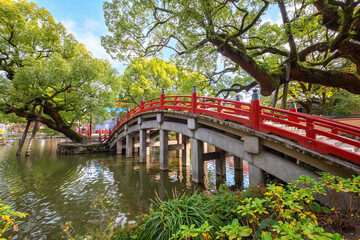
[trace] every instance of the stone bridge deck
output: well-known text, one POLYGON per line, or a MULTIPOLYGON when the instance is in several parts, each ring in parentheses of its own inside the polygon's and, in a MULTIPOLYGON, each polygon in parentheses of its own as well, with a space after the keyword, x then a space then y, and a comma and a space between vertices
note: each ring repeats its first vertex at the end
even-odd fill
POLYGON ((316 179, 320 171, 326 171, 339 176, 348 177, 352 175, 358 175, 360 171, 359 165, 331 155, 325 155, 300 145, 296 141, 279 136, 272 133, 264 133, 235 122, 221 120, 214 117, 185 112, 166 110, 154 110, 150 112, 139 113, 129 118, 116 129, 107 140, 111 149, 115 147, 118 154, 125 148, 126 155, 132 158, 134 150, 138 147, 141 162, 146 162, 146 157, 149 153, 149 146, 160 146, 160 170, 168 170, 168 150, 181 150, 183 166, 192 166, 192 181, 199 183, 203 181, 203 162, 209 160, 216 159, 216 173, 221 176, 225 174, 225 158, 226 154, 234 155, 235 169, 241 169, 243 159, 248 162, 249 168, 250 184, 255 185, 264 183, 266 172, 286 182, 296 179, 301 175, 308 175, 316 179), (170 131, 178 134, 177 140, 172 142, 167 139, 170 131), (216 150, 212 152, 204 152, 204 143, 214 146, 216 150), (160 139, 158 143, 150 141, 156 138, 160 139))
POLYGON ((266 172, 286 182, 296 179, 301 175, 307 175, 316 179, 322 170, 343 177, 348 177, 360 174, 360 128, 355 126, 307 114, 297 113, 295 109, 285 110, 261 106, 259 98, 255 90, 250 104, 232 100, 198 96, 195 86, 192 95, 168 96, 162 91, 160 97, 146 101, 141 101, 140 105, 129 111, 103 139, 113 149, 120 153, 125 149, 127 157, 132 157, 134 150, 139 152, 140 162, 145 162, 151 146, 156 146, 160 147, 160 170, 169 170, 168 157, 168 151, 177 150, 181 152, 183 165, 188 167, 191 163, 192 181, 198 183, 203 182, 204 170, 204 161, 216 159, 216 174, 221 176, 225 175, 225 156, 230 155, 234 156, 235 169, 241 169, 242 161, 247 161, 249 167, 250 185, 255 185, 264 183, 266 172), (175 142, 169 141, 169 132, 175 132, 177 137, 175 142), (212 152, 208 152, 204 144, 210 144, 216 148, 212 152))

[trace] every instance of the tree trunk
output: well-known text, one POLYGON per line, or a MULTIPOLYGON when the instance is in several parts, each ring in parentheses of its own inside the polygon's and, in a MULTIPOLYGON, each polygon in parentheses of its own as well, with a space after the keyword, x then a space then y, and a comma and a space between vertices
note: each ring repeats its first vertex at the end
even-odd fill
POLYGON ((283 86, 283 92, 281 105, 281 109, 286 109, 287 98, 288 92, 288 82, 285 82, 283 86))
POLYGON ((18 149, 16 153, 16 156, 20 156, 21 154, 22 149, 25 141, 26 139, 27 134, 31 123, 31 120, 28 120, 27 124, 24 131, 23 135, 19 143, 19 145, 18 149))
MULTIPOLYGON (((86 139, 81 136, 81 135, 77 133, 73 130, 71 125, 70 125, 65 121, 57 110, 51 106, 51 104, 47 102, 45 102, 43 112, 51 118, 44 117, 46 116, 41 116, 39 122, 43 123, 44 124, 51 129, 52 129, 63 134, 73 142, 75 142, 79 143, 84 141, 86 139)), ((15 113, 17 116, 29 119, 35 119, 38 117, 35 113, 23 110, 10 105, 7 105, 7 109, 6 113, 8 114, 11 113, 15 113)))
POLYGON ((311 113, 311 103, 309 102, 298 102, 305 110, 306 113, 309 114, 311 113))
POLYGON ((324 91, 322 94, 322 113, 325 114, 326 112, 327 105, 326 102, 326 94, 324 91))
POLYGON ((46 101, 42 100, 38 115, 37 120, 36 118, 33 130, 29 143, 27 150, 25 154, 26 157, 30 156, 31 150, 32 145, 37 131, 39 127, 38 128, 39 123, 43 110, 43 106, 45 102, 46 101))
POLYGON ((275 91, 272 101, 272 107, 275 108, 276 106, 276 105, 278 98, 279 89, 278 87, 275 91))

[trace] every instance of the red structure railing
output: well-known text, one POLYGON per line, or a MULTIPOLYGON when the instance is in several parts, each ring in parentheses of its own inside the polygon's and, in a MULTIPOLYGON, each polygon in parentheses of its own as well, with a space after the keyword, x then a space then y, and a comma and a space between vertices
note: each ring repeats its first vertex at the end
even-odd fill
POLYGON ((118 121, 115 127, 107 134, 102 135, 102 141, 107 141, 117 128, 126 121, 139 113, 148 112, 155 110, 168 110, 191 113, 210 116, 222 120, 231 121, 242 124, 252 129, 266 133, 272 133, 297 142, 302 146, 322 154, 331 154, 348 160, 355 163, 360 164, 360 153, 355 152, 360 146, 360 142, 356 139, 360 138, 360 128, 351 125, 320 117, 302 113, 297 113, 295 109, 286 110, 262 106, 256 90, 254 90, 253 98, 250 104, 234 100, 230 100, 210 97, 198 96, 194 85, 194 87, 192 95, 184 95, 166 96, 162 90, 160 97, 141 102, 138 106, 128 111, 124 117, 118 121))

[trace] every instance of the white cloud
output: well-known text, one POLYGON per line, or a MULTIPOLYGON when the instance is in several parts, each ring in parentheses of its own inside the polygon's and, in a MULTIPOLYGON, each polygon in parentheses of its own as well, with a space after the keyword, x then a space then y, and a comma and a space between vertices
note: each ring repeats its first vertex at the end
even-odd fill
POLYGON ((283 22, 280 14, 275 18, 272 16, 267 16, 264 18, 262 20, 263 23, 268 22, 272 24, 274 24, 281 25, 283 22))
POLYGON ((60 21, 68 31, 71 29, 73 29, 75 25, 75 22, 72 20, 64 20, 60 21))
POLYGON ((106 59, 110 57, 106 53, 105 49, 102 48, 100 38, 100 34, 97 34, 95 30, 93 29, 98 29, 102 27, 100 23, 94 20, 85 19, 82 23, 78 24, 72 20, 71 19, 67 19, 65 20, 60 20, 60 22, 64 25, 67 30, 67 32, 72 34, 77 40, 85 45, 87 49, 91 51, 93 53, 94 57, 106 59))
POLYGON ((262 21, 263 23, 268 22, 272 24, 282 25, 281 24, 283 23, 280 11, 278 7, 276 6, 271 6, 262 18, 262 21))
POLYGON ((100 36, 106 34, 107 30, 104 24, 99 21, 92 19, 88 18, 84 18, 83 22, 78 23, 70 19, 65 19, 58 21, 62 23, 67 30, 67 32, 73 35, 79 42, 84 44, 86 48, 91 52, 95 58, 105 59, 110 61, 110 62, 114 68, 118 69, 119 72, 123 72, 124 69, 123 64, 115 60, 112 60, 110 56, 102 46, 100 36))

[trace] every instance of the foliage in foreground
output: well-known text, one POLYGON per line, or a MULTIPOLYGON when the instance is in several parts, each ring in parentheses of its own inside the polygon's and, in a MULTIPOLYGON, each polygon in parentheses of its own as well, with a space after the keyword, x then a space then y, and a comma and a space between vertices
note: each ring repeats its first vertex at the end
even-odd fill
MULTIPOLYGON (((10 206, 6 205, 0 198, 0 240, 4 239, 6 238, 1 238, 1 237, 6 230, 13 228, 14 231, 18 231, 18 227, 16 224, 16 218, 22 218, 26 217, 26 213, 22 213, 12 210, 10 206)), ((10 236, 9 239, 11 238, 10 236)))
MULTIPOLYGON (((323 227, 331 225, 332 229, 337 229, 341 231, 354 229, 360 213, 360 176, 347 179, 324 173, 318 182, 307 176, 302 176, 297 180, 285 186, 272 184, 265 187, 257 187, 248 189, 242 193, 230 191, 226 185, 222 185, 218 191, 209 196, 202 193, 196 193, 192 196, 184 195, 177 195, 172 199, 165 201, 157 200, 151 208, 150 213, 139 217, 134 225, 130 223, 115 225, 114 219, 110 217, 106 225, 98 231, 90 231, 86 237, 72 236, 70 230, 66 230, 69 239, 141 239, 169 239, 173 240, 184 239, 261 239, 265 240, 284 239, 309 239, 334 240, 343 239, 340 234, 325 232, 323 227), (315 196, 326 195, 335 203, 332 209, 321 205, 316 201, 315 196), (346 193, 348 197, 340 200, 338 193, 346 193), (342 204, 347 205, 347 211, 342 210, 342 204)), ((103 202, 98 201, 102 208, 106 212, 103 202)))
MULTIPOLYGON (((156 210, 151 212, 140 225, 138 239, 170 239, 173 234, 181 230, 181 227, 204 228, 203 235, 207 237, 216 237, 216 232, 222 224, 221 217, 213 211, 216 206, 216 202, 208 199, 200 194, 196 194, 191 196, 184 195, 176 197, 168 201, 162 201, 158 200, 156 204, 156 210), (207 224, 207 226, 213 226, 210 228, 203 227, 203 224, 207 224)), ((196 238, 193 239, 200 239, 200 237, 196 238)))
POLYGON ((0 143, 2 143, 6 141, 6 139, 4 135, 5 131, 1 129, 0 130, 0 143))
POLYGON ((306 176, 302 176, 297 180, 285 186, 281 185, 268 185, 265 191, 261 188, 254 188, 238 196, 229 190, 226 186, 222 186, 216 194, 206 197, 199 192, 191 196, 183 195, 167 201, 160 201, 155 204, 155 210, 133 225, 118 228, 113 235, 113 239, 265 239, 342 239, 341 235, 325 232, 322 226, 332 224, 342 229, 355 227, 351 225, 358 216, 360 185, 360 176, 349 179, 338 177, 325 173, 318 182, 306 176), (327 195, 335 202, 335 207, 331 209, 320 205, 315 199, 315 195, 327 195), (337 192, 345 192, 349 194, 347 205, 351 207, 346 211, 340 211, 340 203, 337 199, 337 192), (318 216, 326 214, 326 223, 322 222, 320 227, 318 216), (337 219, 343 219, 339 223, 337 219))

